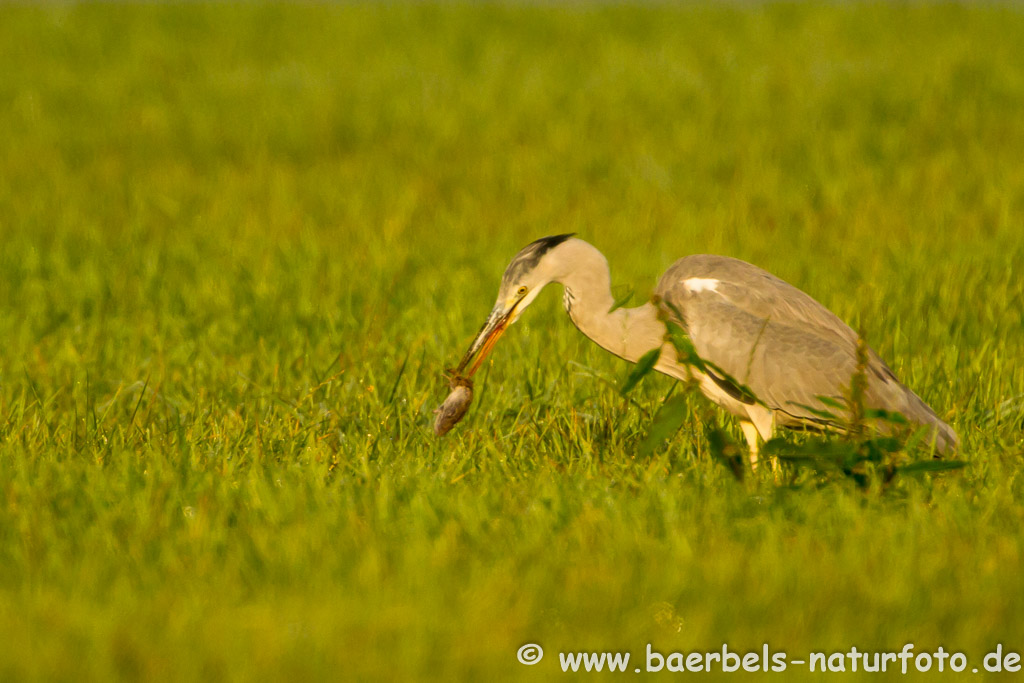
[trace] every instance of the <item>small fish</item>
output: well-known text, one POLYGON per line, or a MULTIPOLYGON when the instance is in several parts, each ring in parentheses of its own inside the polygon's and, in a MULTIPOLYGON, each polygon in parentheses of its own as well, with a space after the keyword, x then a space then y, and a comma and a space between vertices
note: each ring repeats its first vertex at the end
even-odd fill
POLYGON ((472 380, 454 374, 449 380, 451 391, 445 400, 434 412, 437 416, 434 425, 435 435, 442 436, 452 429, 464 416, 472 402, 473 392, 473 385, 472 380))

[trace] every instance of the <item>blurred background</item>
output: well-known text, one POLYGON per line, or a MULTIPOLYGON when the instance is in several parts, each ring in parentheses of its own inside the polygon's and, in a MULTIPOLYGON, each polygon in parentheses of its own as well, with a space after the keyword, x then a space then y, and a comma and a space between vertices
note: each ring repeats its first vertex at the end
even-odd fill
POLYGON ((715 647, 728 637, 755 648, 771 637, 792 648, 929 641, 980 653, 998 638, 1021 637, 1021 449, 1024 341, 1024 17, 1018 4, 892 3, 631 3, 81 4, 0 7, 0 644, 3 680, 324 678, 330 676, 468 679, 554 675, 551 661, 527 671, 512 659, 519 644, 538 637, 552 655, 560 647, 715 647), (615 285, 643 303, 660 273, 686 253, 721 253, 752 261, 802 288, 864 333, 900 376, 961 432, 972 468, 948 485, 906 485, 892 500, 833 486, 787 498, 771 485, 751 495, 709 463, 697 418, 653 461, 636 459, 636 447, 669 382, 647 382, 632 406, 613 390, 627 368, 580 336, 561 312, 561 292, 546 293, 497 348, 468 419, 443 443, 430 436, 431 411, 446 392, 439 372, 456 362, 489 311, 507 260, 533 238, 574 231, 608 255, 615 285))

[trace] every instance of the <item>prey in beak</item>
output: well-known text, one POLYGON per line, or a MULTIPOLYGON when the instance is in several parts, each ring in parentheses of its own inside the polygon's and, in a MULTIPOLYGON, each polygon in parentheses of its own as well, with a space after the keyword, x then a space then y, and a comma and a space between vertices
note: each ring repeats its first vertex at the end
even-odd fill
POLYGON ((462 377, 470 377, 475 373, 506 329, 518 316, 519 309, 524 297, 520 295, 511 306, 496 306, 492 311, 455 371, 455 375, 462 377), (466 373, 467 366, 471 367, 466 373))
POLYGON ((446 372, 451 391, 445 401, 435 411, 434 433, 438 436, 443 436, 462 419, 468 409, 473 397, 473 383, 471 378, 507 327, 516 319, 525 297, 520 294, 510 307, 499 305, 495 307, 457 368, 446 372), (466 368, 472 362, 469 372, 464 372, 466 368))
POLYGON ((448 396, 435 412, 434 433, 441 437, 454 427, 467 413, 473 397, 473 384, 471 377, 477 371, 500 337, 547 284, 558 279, 558 274, 566 270, 559 260, 544 259, 552 250, 572 236, 567 234, 539 239, 524 247, 513 259, 504 272, 497 302, 457 368, 446 370, 445 374, 450 391, 448 396))

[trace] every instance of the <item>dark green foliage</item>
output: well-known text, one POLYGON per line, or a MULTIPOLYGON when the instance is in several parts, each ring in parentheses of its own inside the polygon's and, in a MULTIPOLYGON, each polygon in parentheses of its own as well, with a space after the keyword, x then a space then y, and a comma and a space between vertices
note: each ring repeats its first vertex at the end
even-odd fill
POLYGON ((653 371, 661 352, 661 348, 659 347, 647 352, 640 358, 630 372, 620 389, 620 395, 624 396, 630 392, 646 375, 653 371))
POLYGON ((689 410, 689 403, 684 395, 677 395, 667 399, 660 405, 656 414, 639 449, 640 455, 649 456, 657 449, 661 447, 664 441, 672 437, 684 423, 689 410))
POLYGON ((635 294, 634 290, 629 288, 622 288, 621 293, 615 294, 614 303, 608 312, 610 313, 627 305, 635 294))
MULTIPOLYGON (((864 409, 868 348, 861 335, 858 341, 856 370, 850 381, 848 397, 843 401, 827 396, 816 397, 824 407, 797 405, 821 419, 821 428, 839 435, 805 438, 796 442, 781 438, 773 438, 764 445, 764 454, 801 469, 809 469, 824 478, 839 474, 850 478, 863 488, 874 484, 876 474, 886 484, 898 473, 940 472, 963 468, 968 463, 961 461, 945 461, 942 466, 934 466, 932 459, 908 462, 920 441, 923 430, 913 433, 905 416, 880 409, 864 409), (866 423, 868 418, 874 420, 870 428, 866 423)), ((666 339, 674 348, 679 362, 702 372, 715 374, 732 384, 749 403, 760 402, 749 388, 738 383, 716 365, 701 357, 683 328, 665 315, 666 339)), ((678 396, 662 404, 640 452, 646 456, 682 423, 682 397, 678 396)), ((709 451, 713 457, 727 466, 737 479, 742 480, 745 465, 738 446, 720 428, 708 426, 709 451)), ((655 361, 644 356, 628 378, 627 385, 631 390, 653 367, 655 361)), ((683 319, 682 313, 668 302, 655 302, 665 304, 679 321, 683 319)))
POLYGON ((720 428, 709 426, 707 432, 710 453, 714 459, 724 465, 738 481, 743 481, 746 471, 746 467, 743 448, 726 432, 720 428))

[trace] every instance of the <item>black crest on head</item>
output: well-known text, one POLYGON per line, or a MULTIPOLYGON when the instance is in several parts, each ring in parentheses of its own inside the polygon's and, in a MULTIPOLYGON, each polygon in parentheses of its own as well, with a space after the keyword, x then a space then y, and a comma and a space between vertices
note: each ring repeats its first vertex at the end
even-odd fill
POLYGON ((568 233, 559 235, 545 237, 532 242, 525 247, 515 256, 506 269, 502 279, 502 284, 508 286, 518 281, 522 275, 533 269, 547 252, 575 235, 575 233, 568 233))
POLYGON ((524 253, 528 250, 532 249, 536 251, 536 255, 538 259, 545 253, 554 247, 564 242, 575 235, 575 233, 568 233, 559 235, 544 237, 536 240, 525 247, 520 253, 524 253))

